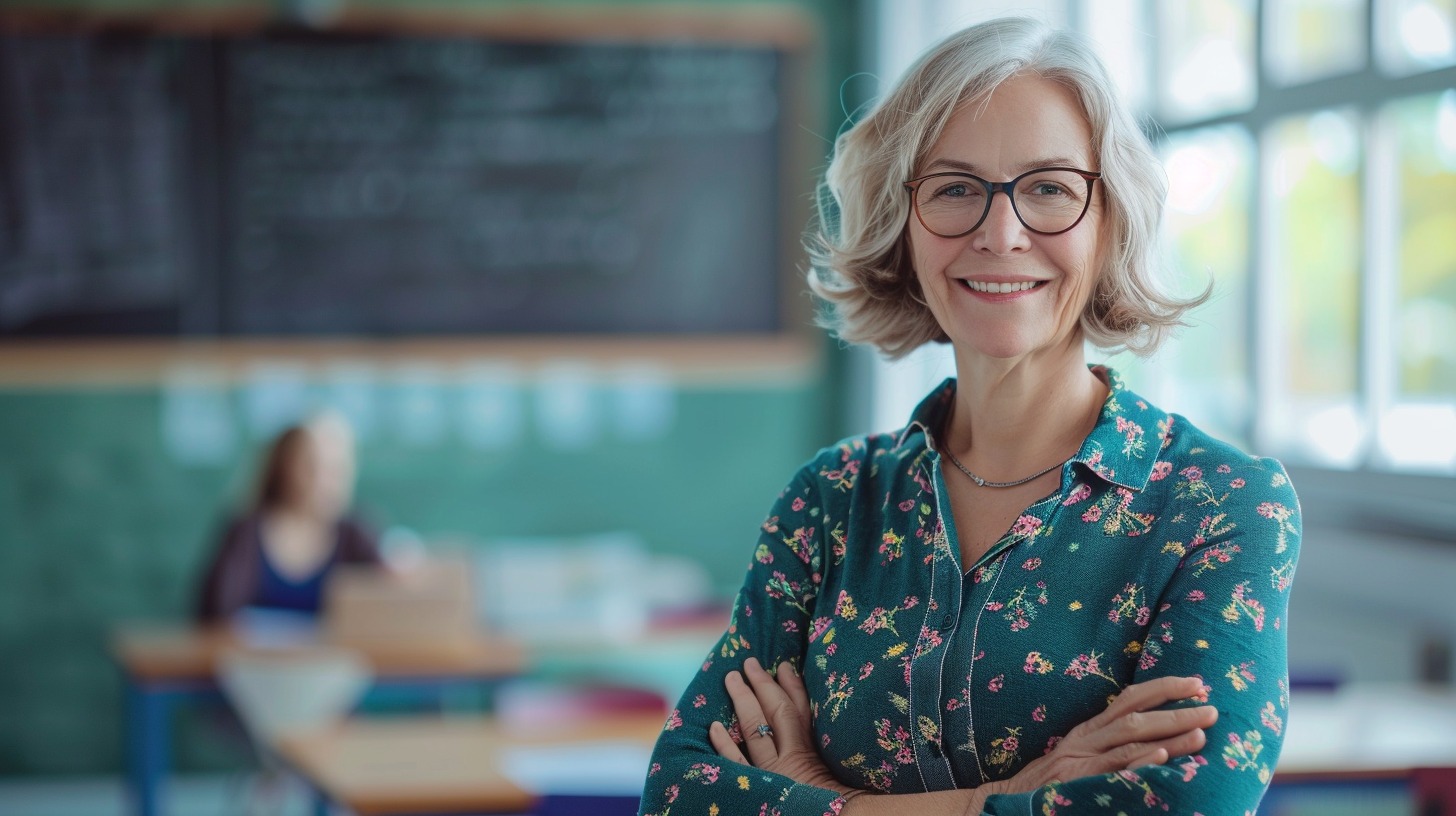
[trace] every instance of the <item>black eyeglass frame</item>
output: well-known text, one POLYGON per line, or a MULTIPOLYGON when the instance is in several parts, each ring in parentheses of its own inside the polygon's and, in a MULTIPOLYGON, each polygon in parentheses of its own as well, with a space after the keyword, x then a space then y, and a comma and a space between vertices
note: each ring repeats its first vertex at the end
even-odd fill
POLYGON ((979 228, 989 214, 995 194, 1000 191, 1006 195, 1016 217, 1026 229, 1036 234, 1050 236, 1059 235, 1074 229, 1084 218, 1090 207, 1095 182, 1102 178, 1102 174, 1070 167, 1051 166, 1032 169, 1008 181, 993 182, 965 172, 951 171, 929 174, 903 183, 910 196, 912 209, 917 219, 931 234, 944 238, 958 238, 969 234, 979 228), (1014 192, 1014 185, 1026 177, 1050 171, 1067 171, 1081 176, 1087 183, 1087 197, 1082 211, 1068 227, 1055 231, 1042 231, 1030 226, 1020 214, 1014 192), (982 214, 974 225, 962 232, 951 234, 938 233, 928 225, 921 214, 917 193, 919 187, 928 180, 945 177, 954 177, 968 179, 980 184, 987 192, 986 204, 982 214))

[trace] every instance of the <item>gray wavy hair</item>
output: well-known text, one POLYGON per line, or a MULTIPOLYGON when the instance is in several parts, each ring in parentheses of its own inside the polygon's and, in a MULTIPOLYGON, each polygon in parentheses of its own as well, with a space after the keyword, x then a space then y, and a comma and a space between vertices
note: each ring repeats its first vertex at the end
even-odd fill
POLYGON ((1213 285, 1191 298, 1178 298, 1157 286, 1159 227, 1168 186, 1162 166, 1142 130, 1121 103, 1102 63, 1083 39, 1030 18, 1004 18, 972 26, 945 39, 920 58, 865 118, 839 136, 819 194, 818 220, 804 240, 810 256, 809 288, 828 305, 817 321, 847 342, 871 344, 893 360, 928 342, 949 340, 925 304, 912 266, 905 230, 911 205, 902 183, 911 178, 956 110, 967 103, 985 99, 999 84, 1023 72, 1066 84, 1077 96, 1090 125, 1105 197, 1104 249, 1096 285, 1079 322, 1086 338, 1100 348, 1149 356, 1182 320, 1185 313, 1208 299, 1213 285))

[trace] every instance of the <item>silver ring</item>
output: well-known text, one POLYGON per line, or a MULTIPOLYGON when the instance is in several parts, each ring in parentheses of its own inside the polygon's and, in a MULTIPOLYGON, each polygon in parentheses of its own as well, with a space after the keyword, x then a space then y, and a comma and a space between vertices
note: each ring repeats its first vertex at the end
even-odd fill
POLYGON ((765 723, 757 726, 757 735, 762 738, 769 738, 773 736, 773 731, 770 725, 765 723))

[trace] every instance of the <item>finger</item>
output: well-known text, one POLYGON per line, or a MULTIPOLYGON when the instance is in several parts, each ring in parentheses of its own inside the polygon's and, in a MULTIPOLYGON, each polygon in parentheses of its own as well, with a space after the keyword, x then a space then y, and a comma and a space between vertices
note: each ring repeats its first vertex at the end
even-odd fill
POLYGON ((805 740, 805 721, 800 718, 792 700, 775 679, 762 666, 756 659, 750 658, 744 662, 744 675, 753 691, 762 710, 774 732, 773 740, 777 754, 782 754, 802 747, 805 740))
POLYGON ((1167 762, 1169 758, 1167 751, 1162 748, 1157 748, 1150 751, 1143 753, 1130 762, 1125 766, 1125 770, 1134 770, 1145 766, 1154 765, 1161 765, 1167 762))
POLYGON ((709 728, 709 739, 712 746, 719 755, 728 760, 746 765, 750 764, 730 735, 726 727, 721 722, 713 721, 709 728))
POLYGON ((757 767, 763 767, 778 756, 773 736, 765 736, 760 733, 760 726, 769 723, 755 694, 739 672, 731 671, 725 679, 725 686, 733 703, 743 737, 747 756, 751 763, 757 767))
POLYGON ((1107 754, 1109 771, 1124 769, 1130 770, 1147 765, 1160 765, 1169 762, 1171 758, 1195 753, 1203 747, 1206 742, 1206 736, 1202 730, 1195 730, 1171 738, 1149 743, 1130 743, 1112 751, 1107 754))
POLYGON ((810 724, 811 718, 811 712, 810 703, 803 680, 787 660, 779 664, 777 675, 777 681, 792 702, 798 714, 806 726, 810 724))
POLYGON ((1168 676, 1156 678, 1129 686, 1120 693, 1102 714, 1098 715, 1109 721, 1130 712, 1143 711, 1160 706, 1166 703, 1197 696, 1202 693, 1202 681, 1195 677, 1184 677, 1168 676))
POLYGON ((1162 711, 1131 712, 1100 728, 1088 732, 1087 739, 1092 748, 1105 751, 1124 745, 1143 742, 1154 742, 1212 726, 1217 720, 1217 710, 1209 705, 1194 708, 1166 710, 1162 711))

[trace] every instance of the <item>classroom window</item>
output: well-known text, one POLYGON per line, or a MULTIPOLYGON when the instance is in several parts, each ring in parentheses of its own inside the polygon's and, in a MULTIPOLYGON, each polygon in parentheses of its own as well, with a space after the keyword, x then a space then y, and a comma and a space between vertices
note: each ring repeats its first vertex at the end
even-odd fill
POLYGON ((1391 74, 1401 75, 1456 65, 1456 0, 1379 0, 1376 22, 1376 35, 1382 69, 1391 74))
POLYGON ((1367 13, 1367 0, 1286 0, 1266 4, 1265 63, 1271 80, 1282 85, 1296 84, 1360 70, 1366 63, 1365 17, 1367 13))
MULTIPOLYGON (((1164 161, 1170 184, 1164 228, 1173 289, 1188 295, 1215 281, 1213 298, 1191 316, 1192 323, 1148 362, 1123 354, 1110 360, 1144 393, 1215 434, 1293 465, 1456 475, 1456 42, 1456 0, 1038 0, 1017 11, 1081 30, 1094 42, 1119 90, 1141 116, 1164 161)), ((896 53, 916 53, 955 27, 1008 13, 1004 6, 971 0, 882 3, 882 12, 902 18, 912 6, 927 24, 913 44, 897 33, 896 53)), ((901 368, 949 373, 948 354, 932 348, 901 368)), ((915 391, 893 374, 882 379, 892 389, 915 391)), ((875 414, 881 428, 904 417, 875 414)))
POLYGON ((1254 56, 1255 0, 1201 0, 1197 2, 1169 2, 1156 5, 1160 71, 1158 94, 1161 115, 1170 120, 1183 121, 1250 109, 1257 99, 1257 77, 1254 56))

